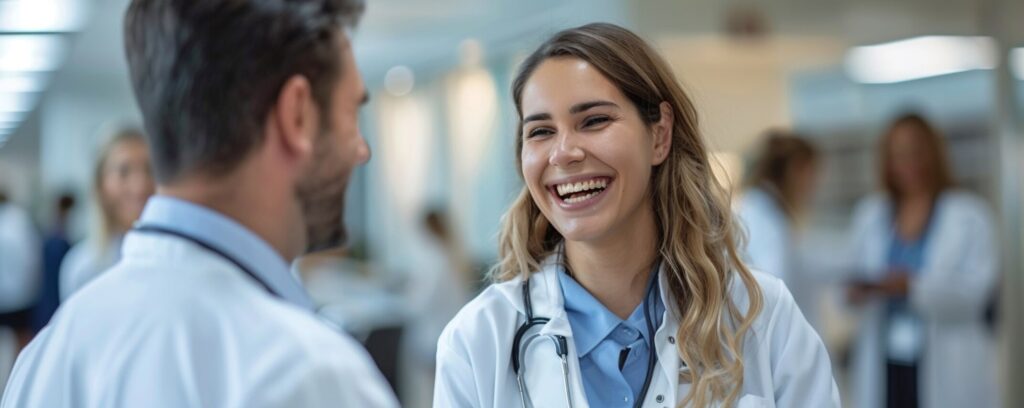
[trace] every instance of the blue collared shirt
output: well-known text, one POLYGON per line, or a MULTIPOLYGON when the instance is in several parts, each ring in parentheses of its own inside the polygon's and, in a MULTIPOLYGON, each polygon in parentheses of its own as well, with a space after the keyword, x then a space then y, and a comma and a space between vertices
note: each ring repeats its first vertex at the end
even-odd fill
POLYGON ((265 241, 237 222, 215 211, 191 202, 171 197, 158 195, 150 198, 137 224, 170 230, 195 239, 211 246, 241 264, 266 285, 288 302, 311 311, 314 311, 314 304, 297 277, 292 274, 288 262, 265 241))
MULTIPOLYGON (((585 392, 590 406, 613 407, 633 406, 638 397, 647 374, 649 359, 649 339, 655 334, 648 331, 644 310, 649 301, 653 301, 650 317, 655 330, 659 327, 659 323, 665 310, 659 291, 655 287, 649 299, 645 295, 645 300, 634 310, 627 320, 623 320, 609 310, 575 280, 562 269, 558 275, 565 303, 565 307, 579 358, 585 392), (628 348, 625 356, 622 351, 628 348)), ((652 273, 648 288, 656 283, 657 273, 652 273)))

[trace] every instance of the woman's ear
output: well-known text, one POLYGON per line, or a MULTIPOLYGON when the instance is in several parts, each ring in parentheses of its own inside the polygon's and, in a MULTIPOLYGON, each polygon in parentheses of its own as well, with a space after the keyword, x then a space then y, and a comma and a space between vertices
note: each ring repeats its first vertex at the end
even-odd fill
POLYGON ((674 113, 669 103, 664 101, 659 104, 660 118, 652 127, 652 141, 653 145, 652 166, 658 166, 665 161, 671 149, 674 124, 674 113))

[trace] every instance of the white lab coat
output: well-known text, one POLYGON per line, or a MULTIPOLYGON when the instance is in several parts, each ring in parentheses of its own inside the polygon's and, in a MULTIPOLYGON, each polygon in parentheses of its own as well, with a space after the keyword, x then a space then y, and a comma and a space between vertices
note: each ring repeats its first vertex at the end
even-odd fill
POLYGON ((788 277, 794 267, 794 247, 788 219, 785 213, 771 193, 760 188, 752 188, 745 192, 738 203, 735 209, 748 238, 744 252, 744 257, 747 262, 759 270, 777 277, 790 284, 788 277))
MULTIPOLYGON (((940 196, 924 252, 924 267, 910 283, 910 307, 925 321, 924 348, 919 367, 919 388, 921 405, 926 408, 957 407, 987 408, 999 406, 994 359, 995 348, 983 320, 984 309, 994 289, 997 277, 998 254, 990 212, 980 199, 966 192, 950 191, 940 196)), ((881 407, 885 400, 885 358, 882 331, 885 316, 884 300, 873 300, 861 307, 862 321, 854 351, 852 396, 858 407, 881 407)), ((887 258, 893 232, 891 202, 881 195, 867 198, 861 202, 855 212, 852 233, 852 270, 857 278, 875 280, 883 278, 887 272, 887 258)))
MULTIPOLYGON (((525 311, 521 294, 522 282, 517 279, 493 285, 464 307, 444 331, 439 342, 434 407, 459 408, 506 408, 521 407, 521 400, 510 359, 515 331, 524 320, 525 311)), ((782 282, 766 274, 754 273, 764 292, 764 307, 743 344, 744 381, 738 407, 839 407, 839 396, 832 374, 828 355, 819 337, 804 319, 782 282)), ((535 316, 552 319, 541 328, 540 334, 562 335, 568 337, 571 392, 575 407, 588 407, 582 383, 579 361, 566 313, 553 259, 547 259, 541 271, 531 275, 531 293, 535 316)), ((690 385, 679 383, 681 361, 675 344, 679 318, 670 306, 655 336, 658 361, 653 380, 643 407, 673 407, 687 395, 690 385)), ((536 407, 560 407, 566 404, 561 365, 551 343, 537 341, 529 348, 524 359, 527 386, 536 407)), ((741 311, 746 310, 748 303, 745 286, 736 278, 729 292, 741 311)), ((667 281, 666 273, 661 273, 662 298, 673 304, 666 289, 667 281)))
POLYGON ((39 238, 29 214, 22 209, 11 204, 0 204, 0 313, 16 311, 27 308, 36 300, 41 273, 40 272, 41 251, 39 238))
POLYGON ((821 295, 825 289, 824 280, 820 273, 812 269, 810 255, 801 240, 801 236, 791 228, 791 222, 772 193, 762 188, 756 187, 745 192, 736 205, 737 216, 747 238, 743 251, 743 258, 751 267, 782 279, 790 291, 807 320, 817 329, 821 324, 819 310, 822 306, 821 295))
POLYGON ((272 296, 249 277, 223 258, 177 237, 131 233, 125 239, 123 260, 63 303, 51 322, 20 355, 3 396, 2 408, 218 407, 394 407, 398 404, 365 351, 353 340, 329 327, 308 311, 272 296))

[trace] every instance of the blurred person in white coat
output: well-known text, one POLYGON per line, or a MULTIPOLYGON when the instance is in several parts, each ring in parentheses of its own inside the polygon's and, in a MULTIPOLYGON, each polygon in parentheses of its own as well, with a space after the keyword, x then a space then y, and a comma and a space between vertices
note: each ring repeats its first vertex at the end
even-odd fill
POLYGON ((21 207, 10 202, 5 193, 0 192, 0 325, 5 326, 23 328, 28 327, 30 315, 29 310, 36 298, 40 275, 41 252, 39 234, 29 213, 21 207))
POLYGON ((800 136, 781 130, 773 130, 768 132, 762 145, 758 151, 751 170, 745 183, 747 187, 737 205, 737 213, 747 236, 744 249, 744 258, 752 267, 780 278, 787 285, 808 321, 815 327, 819 326, 818 315, 820 286, 816 285, 817 276, 809 270, 801 241, 807 208, 812 198, 818 175, 818 153, 814 146, 800 136))
POLYGON ((434 406, 447 408, 736 406, 741 407, 832 407, 840 404, 829 358, 821 340, 799 312, 790 294, 777 278, 749 270, 739 258, 727 195, 714 178, 694 107, 667 64, 645 40, 618 25, 594 23, 556 33, 524 61, 513 82, 512 93, 518 120, 514 152, 525 186, 504 217, 494 283, 462 309, 440 336, 434 406))
POLYGON ((158 192, 147 204, 136 226, 124 237, 122 261, 67 299, 49 324, 20 355, 3 397, 3 408, 232 407, 396 407, 398 403, 361 345, 318 318, 304 288, 290 271, 289 262, 306 252, 337 246, 345 239, 342 220, 345 185, 353 168, 369 159, 369 150, 357 127, 358 110, 368 96, 356 66, 348 31, 363 10, 360 2, 341 0, 286 1, 282 0, 135 0, 126 12, 125 45, 135 93, 146 123, 158 192))
POLYGON ((9 201, 4 191, 0 190, 0 381, 5 380, 19 350, 32 337, 31 322, 31 308, 38 297, 38 287, 41 281, 41 253, 39 235, 29 213, 19 206, 9 201))
POLYGON ((141 131, 130 129, 122 129, 110 135, 101 147, 93 174, 91 193, 96 206, 96 218, 85 240, 76 244, 68 253, 61 265, 59 277, 59 293, 62 301, 120 260, 122 239, 141 214, 146 202, 155 190, 147 144, 141 131))
POLYGON ((851 258, 853 275, 848 288, 849 299, 863 314, 854 349, 852 395, 858 407, 985 407, 1000 407, 996 377, 995 348, 983 315, 998 278, 999 252, 991 211, 979 197, 954 187, 953 177, 942 137, 922 116, 911 114, 896 119, 880 141, 881 178, 884 192, 864 199, 855 211, 852 229, 851 258))

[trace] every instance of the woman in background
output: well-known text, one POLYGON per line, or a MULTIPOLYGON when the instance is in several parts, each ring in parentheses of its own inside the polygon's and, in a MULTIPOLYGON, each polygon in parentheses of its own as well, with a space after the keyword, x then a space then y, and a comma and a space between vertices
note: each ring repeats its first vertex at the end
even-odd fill
POLYGON ((745 184, 747 188, 737 206, 738 215, 747 233, 744 260, 757 270, 774 275, 786 283, 811 325, 817 326, 817 297, 811 281, 812 275, 804 270, 800 248, 801 228, 804 224, 805 214, 813 196, 818 174, 818 153, 815 147, 803 138, 785 131, 774 130, 767 133, 762 146, 759 150, 745 184))
POLYGON ((72 248, 62 264, 60 274, 60 294, 63 301, 119 260, 122 237, 139 217, 148 198, 154 193, 155 187, 151 172, 149 155, 145 139, 141 131, 126 129, 113 134, 102 146, 93 176, 92 192, 99 212, 98 221, 85 241, 79 243, 72 248))
POLYGON ((999 254, 990 210, 980 198, 955 186, 943 139, 923 117, 911 114, 896 119, 881 139, 880 150, 882 193, 862 200, 855 212, 851 247, 854 278, 848 289, 850 302, 860 307, 863 317, 854 350, 853 375, 853 396, 860 407, 999 407, 994 361, 994 347, 984 322, 984 310, 996 283, 999 254))

